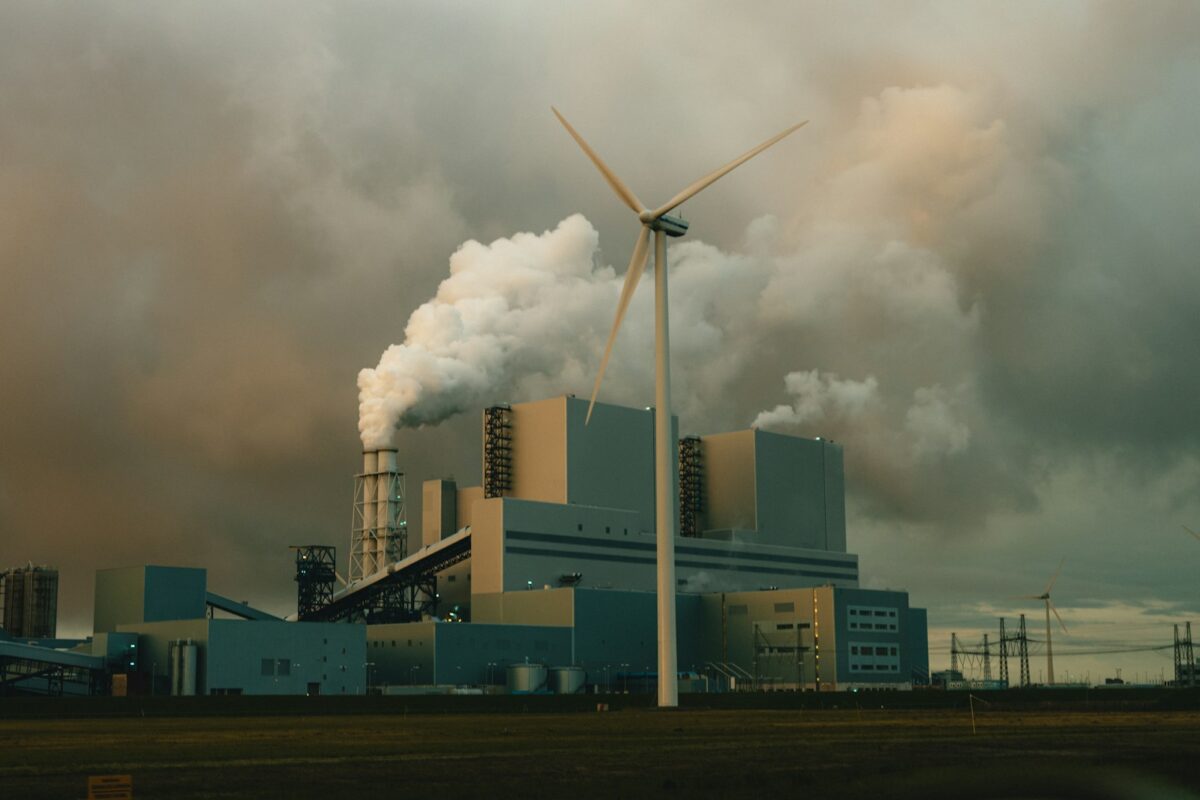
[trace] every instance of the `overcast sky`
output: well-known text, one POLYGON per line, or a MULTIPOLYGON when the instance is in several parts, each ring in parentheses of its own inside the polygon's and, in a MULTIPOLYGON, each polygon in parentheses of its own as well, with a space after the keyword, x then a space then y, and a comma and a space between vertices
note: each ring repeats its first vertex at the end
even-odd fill
MULTIPOLYGON (((757 3, 752 10, 702 3, 25 4, 0 5, 0 564, 47 563, 61 568, 60 631, 89 631, 94 569, 140 563, 206 566, 212 589, 283 613, 295 608, 289 543, 349 544, 351 476, 360 463, 358 376, 388 350, 430 369, 397 441, 412 495, 426 477, 479 481, 479 406, 590 389, 637 226, 549 112, 554 103, 649 206, 794 121, 811 124, 683 206, 692 231, 672 246, 672 324, 680 426, 697 434, 750 426, 836 439, 846 446, 850 549, 860 554, 864 586, 905 588, 929 610, 934 667, 946 666, 949 630, 973 641, 1001 615, 1029 612, 1039 636, 1037 595, 1065 557, 1053 595, 1072 636, 1056 639, 1057 673, 1171 672, 1171 652, 1066 656, 1068 652, 1170 644, 1172 622, 1200 618, 1200 543, 1181 527, 1200 529, 1200 381, 1195 354, 1200 335, 1200 10, 1192 3, 757 3)), ((605 400, 643 405, 652 401, 651 290, 642 286, 605 382, 605 400)))

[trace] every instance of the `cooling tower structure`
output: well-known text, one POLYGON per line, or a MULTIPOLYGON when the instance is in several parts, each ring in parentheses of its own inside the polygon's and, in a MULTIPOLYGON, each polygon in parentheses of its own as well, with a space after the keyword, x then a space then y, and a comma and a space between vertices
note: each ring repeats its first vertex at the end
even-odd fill
POLYGON ((392 448, 363 452, 363 471, 355 477, 355 483, 348 581, 352 582, 370 576, 407 555, 407 531, 404 489, 404 475, 397 468, 397 451, 392 448))

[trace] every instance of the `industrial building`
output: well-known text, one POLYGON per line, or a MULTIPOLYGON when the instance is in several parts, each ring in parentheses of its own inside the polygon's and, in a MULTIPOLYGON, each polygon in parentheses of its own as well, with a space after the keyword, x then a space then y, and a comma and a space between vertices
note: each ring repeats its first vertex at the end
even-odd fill
MULTIPOLYGON (((318 590, 299 575, 302 596, 316 592, 329 599, 318 607, 301 607, 300 619, 354 619, 368 623, 367 649, 373 687, 502 684, 507 666, 535 663, 583 668, 592 687, 653 683, 656 657, 653 410, 598 404, 589 423, 586 400, 567 396, 489 409, 483 412, 482 486, 461 488, 448 479, 423 482, 420 535, 406 526, 405 483, 395 451, 367 452, 357 483, 350 563, 378 566, 335 592, 331 569, 318 590), (377 552, 398 545, 404 557, 380 569, 377 552)), ((907 593, 859 588, 858 556, 847 552, 842 451, 838 443, 749 430, 679 439, 676 507, 680 522, 676 553, 679 670, 722 687, 826 690, 852 687, 907 688, 928 677, 925 611, 909 607, 907 593)), ((331 558, 328 547, 300 552, 297 566, 308 571, 312 558, 331 558)))
MULTIPOLYGON (((0 642, 0 683, 37 683, 41 675, 75 676, 77 688, 105 686, 103 675, 125 674, 110 685, 117 691, 187 694, 345 694, 444 691, 460 686, 492 691, 652 691, 657 679, 654 410, 597 404, 589 424, 585 400, 566 396, 483 411, 481 486, 463 487, 441 479, 423 482, 421 524, 408 529, 405 477, 397 450, 365 452, 363 472, 356 477, 346 581, 340 578, 333 546, 296 547, 297 614, 285 621, 208 591, 204 569, 147 566, 97 572, 93 637, 63 659, 91 658, 88 664, 36 662, 15 642, 0 642)), ((676 543, 678 651, 681 691, 904 689, 929 678, 925 612, 910 606, 907 593, 861 588, 857 555, 847 552, 842 450, 835 442, 750 430, 679 438, 675 502, 680 534, 676 543)))
POLYGON ((29 565, 13 568, 0 574, 0 625, 7 634, 14 637, 41 638, 54 638, 57 626, 58 571, 52 567, 29 565))

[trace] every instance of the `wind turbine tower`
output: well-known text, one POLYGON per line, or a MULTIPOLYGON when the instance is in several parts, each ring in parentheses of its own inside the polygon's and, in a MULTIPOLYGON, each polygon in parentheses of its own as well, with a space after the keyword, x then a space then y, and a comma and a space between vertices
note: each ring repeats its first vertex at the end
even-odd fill
POLYGON ((668 286, 666 237, 681 237, 688 231, 688 222, 667 214, 732 170, 803 126, 807 121, 792 126, 683 189, 662 206, 649 210, 554 107, 552 112, 597 168, 618 197, 637 215, 641 227, 618 302, 614 323, 607 342, 595 383, 587 416, 589 420, 622 321, 646 264, 650 232, 655 234, 655 361, 656 368, 655 433, 658 647, 658 706, 675 707, 678 703, 675 609, 675 528, 674 499, 677 480, 675 462, 676 445, 672 423, 669 363, 668 286))
POLYGON ((1063 559, 1043 593, 1035 596, 1023 596, 1023 599, 1043 600, 1045 604, 1046 626, 1047 683, 1051 685, 1055 683, 1052 648, 1050 615, 1052 611, 1062 628, 1064 633, 1068 633, 1066 627, 1051 600, 1050 592, 1060 573, 1065 559, 1063 559))

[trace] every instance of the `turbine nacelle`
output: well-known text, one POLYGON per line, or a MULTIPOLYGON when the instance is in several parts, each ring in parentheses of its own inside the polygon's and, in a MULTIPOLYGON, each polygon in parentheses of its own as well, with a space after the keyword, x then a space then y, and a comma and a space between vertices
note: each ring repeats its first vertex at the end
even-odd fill
POLYGON ((670 237, 677 238, 685 235, 689 226, 688 222, 680 218, 667 215, 663 215, 647 223, 649 228, 654 231, 661 231, 670 237))

